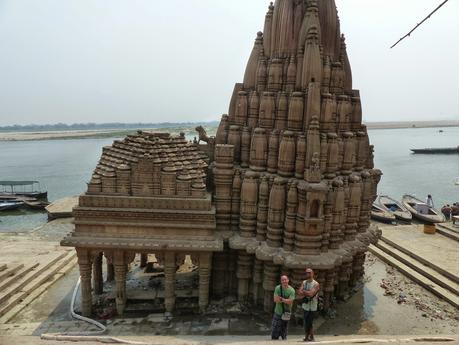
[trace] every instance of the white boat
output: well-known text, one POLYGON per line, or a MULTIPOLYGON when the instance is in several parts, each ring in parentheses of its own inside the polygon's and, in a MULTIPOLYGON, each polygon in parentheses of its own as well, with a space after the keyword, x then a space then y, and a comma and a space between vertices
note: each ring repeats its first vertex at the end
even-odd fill
POLYGON ((411 195, 404 195, 402 200, 402 204, 411 212, 414 217, 426 223, 430 223, 431 224, 436 223, 440 223, 445 221, 445 217, 440 211, 435 209, 436 208, 431 207, 424 202, 411 195))

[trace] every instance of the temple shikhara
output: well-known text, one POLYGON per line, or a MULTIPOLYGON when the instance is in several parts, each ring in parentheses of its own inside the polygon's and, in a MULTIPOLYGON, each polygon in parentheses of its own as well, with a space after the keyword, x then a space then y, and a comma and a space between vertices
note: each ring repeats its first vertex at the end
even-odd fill
POLYGON ((115 296, 118 313, 122 314, 129 302, 126 279, 131 263, 138 254, 143 268, 153 256, 164 271, 164 310, 173 313, 178 297, 176 290, 177 269, 187 257, 197 266, 197 293, 193 295, 200 310, 204 312, 211 301, 232 294, 240 301, 252 303, 270 313, 273 307, 273 293, 281 274, 288 274, 294 287, 300 285, 305 267, 312 267, 320 284, 325 310, 334 298, 345 297, 362 275, 365 253, 369 244, 378 240, 378 230, 370 225, 370 211, 381 174, 373 165, 373 149, 362 121, 362 110, 359 90, 353 90, 351 69, 334 0, 278 0, 269 6, 263 32, 257 34, 242 82, 235 85, 227 116, 223 115, 215 137, 207 137, 201 128, 200 138, 207 144, 187 141, 183 134, 175 136, 164 133, 138 132, 105 148, 86 190, 74 211, 76 229, 62 241, 62 245, 76 247, 81 277, 83 315, 91 315, 94 294, 103 292, 103 256, 106 260, 107 280, 115 280, 115 296))

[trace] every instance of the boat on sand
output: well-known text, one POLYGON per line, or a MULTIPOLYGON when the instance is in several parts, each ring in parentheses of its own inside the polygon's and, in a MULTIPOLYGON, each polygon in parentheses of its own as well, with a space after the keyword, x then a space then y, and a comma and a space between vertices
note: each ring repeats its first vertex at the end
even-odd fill
POLYGON ((390 212, 387 211, 379 205, 375 203, 373 203, 371 210, 371 218, 377 221, 385 223, 393 223, 397 220, 396 219, 395 215, 390 212))
POLYGON ((404 195, 402 199, 402 204, 411 212, 414 217, 423 222, 431 224, 444 222, 445 218, 443 214, 438 210, 432 207, 431 207, 421 200, 411 195, 404 195))
POLYGON ((380 206, 386 211, 393 214, 396 218, 405 222, 412 222, 412 215, 409 209, 400 202, 388 196, 381 195, 377 197, 375 203, 380 206))

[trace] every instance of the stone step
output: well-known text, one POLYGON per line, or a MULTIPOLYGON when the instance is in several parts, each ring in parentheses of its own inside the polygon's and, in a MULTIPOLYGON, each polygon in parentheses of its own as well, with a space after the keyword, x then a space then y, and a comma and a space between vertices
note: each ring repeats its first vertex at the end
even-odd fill
POLYGON ((431 280, 440 286, 446 289, 459 296, 459 286, 456 282, 449 279, 430 267, 425 265, 414 259, 410 256, 382 241, 379 241, 376 246, 399 261, 406 265, 417 272, 431 280))
POLYGON ((0 264, 0 272, 2 272, 7 269, 7 265, 5 264, 0 264))
POLYGON ((459 277, 435 264, 429 260, 425 259, 421 256, 386 238, 387 237, 381 236, 381 240, 395 248, 408 255, 414 259, 427 266, 435 270, 444 276, 453 281, 457 283, 459 283, 459 277))
POLYGON ((459 308, 459 297, 453 293, 437 284, 431 280, 419 273, 412 269, 408 266, 385 252, 374 245, 370 245, 369 248, 370 252, 371 252, 380 259, 398 270, 410 279, 417 283, 424 288, 452 305, 457 308, 459 308))
POLYGON ((40 275, 47 271, 49 267, 50 267, 63 258, 69 254, 65 251, 60 254, 47 263, 43 265, 38 265, 35 269, 31 271, 27 274, 10 286, 4 291, 0 291, 0 305, 5 302, 13 295, 18 292, 20 292, 23 288, 25 286, 30 282, 40 275))
POLYGON ((76 253, 73 251, 64 253, 64 256, 60 255, 58 260, 53 260, 51 264, 48 264, 43 267, 48 267, 44 270, 40 270, 40 274, 36 275, 36 276, 21 287, 21 290, 19 290, 8 299, 6 303, 0 304, 0 317, 4 315, 16 306, 36 289, 51 280, 53 276, 69 263, 76 257, 76 253))
POLYGON ((32 265, 25 268, 23 264, 18 265, 16 269, 0 284, 0 292, 5 291, 7 287, 8 287, 16 283, 23 277, 36 268, 39 264, 40 263, 36 263, 32 265))
POLYGON ((5 269, 1 272, 0 273, 0 281, 2 281, 7 278, 14 275, 16 271, 21 269, 25 266, 22 264, 17 264, 12 266, 8 268, 5 264, 5 269))
POLYGON ((0 318, 0 324, 4 324, 8 322, 16 316, 20 312, 42 294, 52 285, 58 280, 74 268, 78 260, 74 256, 68 263, 56 272, 54 274, 50 279, 34 290, 22 300, 2 316, 0 318))
POLYGON ((459 242, 459 233, 447 227, 443 226, 440 224, 439 223, 436 227, 436 231, 442 235, 447 237, 458 242, 459 242))

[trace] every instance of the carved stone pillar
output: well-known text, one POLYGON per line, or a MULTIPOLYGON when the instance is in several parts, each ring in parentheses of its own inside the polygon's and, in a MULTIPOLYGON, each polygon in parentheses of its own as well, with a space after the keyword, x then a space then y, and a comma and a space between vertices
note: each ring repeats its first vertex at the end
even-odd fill
POLYGON ((250 169, 257 171, 264 171, 266 170, 268 154, 268 142, 267 137, 266 130, 261 128, 256 128, 253 133, 251 145, 250 156, 250 169))
POLYGON ((252 91, 250 95, 249 101, 248 118, 248 124, 247 122, 249 128, 252 129, 256 128, 258 124, 259 111, 260 103, 260 98, 257 92, 256 91, 252 91))
POLYGON ((216 145, 215 154, 215 166, 213 171, 215 190, 214 200, 216 209, 216 218, 217 226, 222 230, 230 230, 231 220, 231 197, 234 171, 233 167, 234 147, 231 145, 216 145))
POLYGON ((299 135, 297 141, 296 151, 295 170, 295 177, 301 180, 304 176, 305 167, 306 149, 306 139, 304 135, 299 135))
POLYGON ((335 249, 339 248, 341 241, 344 224, 344 213, 345 203, 344 184, 341 179, 337 178, 332 182, 333 188, 333 196, 334 198, 332 222, 330 232, 330 239, 329 241, 331 249, 335 249))
POLYGON ((273 311, 274 304, 273 297, 274 292, 275 288, 278 283, 279 279, 279 267, 275 265, 271 262, 265 262, 264 265, 263 290, 264 288, 264 311, 270 313, 273 311))
POLYGON ((209 287, 211 267, 212 257, 212 253, 203 252, 199 254, 199 307, 201 312, 204 312, 207 307, 209 303, 209 287))
POLYGON ((287 127, 288 111, 288 100, 287 93, 285 92, 280 92, 279 94, 278 92, 277 103, 277 114, 275 122, 275 129, 281 131, 286 129, 287 127))
POLYGON ((304 94, 301 92, 293 92, 291 96, 289 105, 288 116, 287 128, 292 131, 301 131, 303 128, 304 103, 304 94))
POLYGON ((286 251, 292 251, 294 246, 295 229, 296 223, 296 218, 298 202, 298 198, 297 187, 296 182, 292 181, 289 186, 288 194, 287 199, 287 208, 285 221, 284 225, 285 229, 283 239, 283 249, 286 251))
POLYGON ((269 204, 267 236, 267 242, 268 246, 273 247, 281 247, 282 245, 283 233, 284 229, 286 196, 285 188, 286 180, 279 177, 275 179, 270 195, 269 200, 269 204))
POLYGON ((247 301, 249 292, 249 280, 251 277, 252 257, 244 251, 240 251, 238 255, 237 268, 236 274, 238 279, 238 300, 241 302, 247 301))
POLYGON ((129 262, 126 258, 126 253, 120 250, 116 250, 113 257, 116 292, 116 306, 118 315, 123 315, 126 304, 127 297, 126 294, 126 282, 127 266, 129 262))
POLYGON ((257 220, 256 237, 258 241, 263 241, 266 239, 267 223, 268 213, 268 209, 269 187, 267 175, 263 175, 260 182, 259 191, 258 203, 257 220))
POLYGON ((103 293, 103 285, 102 264, 102 257, 103 257, 102 253, 98 253, 94 258, 93 265, 93 278, 94 294, 99 295, 103 293))
POLYGON ((258 184, 256 179, 257 175, 253 171, 248 171, 245 175, 242 185, 241 192, 240 215, 240 219, 239 224, 240 232, 242 237, 255 237, 256 228, 256 224, 258 195, 258 184))
POLYGON ((274 121, 276 113, 275 114, 276 109, 275 100, 275 94, 272 92, 263 92, 260 103, 259 118, 259 128, 273 129, 274 125, 274 121))
POLYGON ((279 131, 275 129, 271 133, 269 140, 269 144, 268 161, 267 166, 268 164, 268 172, 272 173, 276 173, 277 171, 278 164, 279 144, 279 131))
POLYGON ((348 212, 346 220, 345 233, 345 240, 350 241, 354 240, 358 229, 358 224, 360 216, 360 212, 362 188, 362 183, 360 177, 357 175, 351 175, 349 178, 350 185, 349 188, 350 191, 348 207, 347 206, 348 212))
POLYGON ((232 193, 231 216, 231 227, 233 231, 238 231, 239 227, 240 208, 241 194, 241 186, 242 184, 240 171, 236 169, 235 175, 233 180, 232 193))
POLYGON ((236 163, 240 163, 241 159, 241 130, 240 126, 235 125, 231 125, 229 128, 228 141, 228 145, 233 145, 234 147, 234 162, 236 163))
POLYGON ((241 167, 245 168, 249 167, 250 155, 251 134, 250 129, 247 127, 243 127, 241 138, 241 167))
POLYGON ((166 252, 164 256, 164 263, 165 285, 164 297, 165 299, 165 306, 166 312, 173 313, 175 306, 175 292, 176 272, 177 266, 176 268, 176 263, 175 252, 166 252))
POLYGON ((76 248, 81 280, 81 285, 82 307, 82 314, 86 317, 90 317, 92 313, 92 303, 91 280, 91 267, 92 261, 91 254, 89 250, 80 248, 76 248))
POLYGON ((253 273, 253 301, 254 305, 258 305, 260 302, 262 289, 263 275, 263 262, 260 260, 256 259, 254 260, 253 273))
POLYGON ((295 169, 296 146, 293 132, 289 131, 284 131, 280 146, 278 160, 278 174, 284 177, 290 177, 294 175, 295 169))

